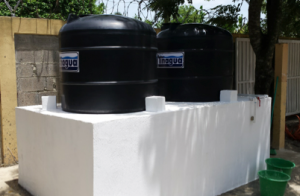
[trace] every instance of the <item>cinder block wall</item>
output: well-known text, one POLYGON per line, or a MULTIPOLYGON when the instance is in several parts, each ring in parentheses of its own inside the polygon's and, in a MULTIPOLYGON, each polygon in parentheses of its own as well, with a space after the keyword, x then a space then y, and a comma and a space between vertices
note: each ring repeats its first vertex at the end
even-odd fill
POLYGON ((18 106, 38 105, 41 104, 41 96, 57 95, 58 100, 60 96, 59 85, 59 45, 59 41, 57 36, 29 35, 20 34, 16 34, 15 37, 16 66, 17 84, 18 102, 18 106))

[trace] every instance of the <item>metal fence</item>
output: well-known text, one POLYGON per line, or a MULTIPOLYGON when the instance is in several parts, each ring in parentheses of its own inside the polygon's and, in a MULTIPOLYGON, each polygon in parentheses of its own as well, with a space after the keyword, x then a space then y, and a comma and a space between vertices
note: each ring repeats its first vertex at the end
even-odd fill
MULTIPOLYGON (((235 44, 236 48, 235 52, 236 76, 236 88, 239 94, 254 94, 255 74, 255 64, 256 58, 251 45, 249 38, 236 38, 236 42, 235 44)), ((288 69, 287 93, 286 116, 295 114, 300 113, 300 40, 286 40, 280 39, 278 43, 287 43, 289 46, 288 69)))
POLYGON ((300 113, 300 40, 285 40, 281 39, 280 41, 279 39, 279 43, 287 43, 289 46, 288 66, 287 87, 287 98, 286 111, 286 115, 291 115, 300 113))
POLYGON ((235 57, 236 71, 236 90, 237 88, 239 94, 254 94, 255 74, 255 65, 256 57, 250 43, 250 39, 248 38, 236 38, 236 47, 235 51, 236 59, 235 57))

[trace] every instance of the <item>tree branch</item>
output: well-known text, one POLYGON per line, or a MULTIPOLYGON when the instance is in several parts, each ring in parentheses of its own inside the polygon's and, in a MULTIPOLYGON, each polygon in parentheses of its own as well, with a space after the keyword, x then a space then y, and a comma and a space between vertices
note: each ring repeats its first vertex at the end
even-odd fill
MULTIPOLYGON (((267 1, 267 35, 264 41, 265 44, 263 45, 268 45, 275 46, 275 45, 277 41, 280 30, 281 21, 282 15, 282 0, 271 0, 267 1)), ((269 53, 273 53, 274 47, 270 47, 272 48, 264 48, 265 52, 269 54, 269 53)))
POLYGON ((185 23, 186 19, 190 16, 190 12, 191 12, 193 8, 191 5, 186 14, 186 15, 183 20, 182 23, 185 23))
POLYGON ((255 54, 259 54, 261 50, 262 40, 263 35, 261 31, 260 22, 261 8, 263 0, 251 0, 249 3, 249 25, 248 23, 250 41, 252 46, 255 53, 255 54))

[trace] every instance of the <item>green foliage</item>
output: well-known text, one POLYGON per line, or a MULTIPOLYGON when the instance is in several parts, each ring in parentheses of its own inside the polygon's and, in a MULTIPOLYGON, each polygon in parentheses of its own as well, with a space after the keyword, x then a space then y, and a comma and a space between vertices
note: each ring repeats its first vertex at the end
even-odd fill
POLYGON ((153 22, 147 19, 144 21, 144 22, 152 26, 153 24, 153 22))
MULTIPOLYGON (((164 22, 169 22, 171 17, 173 18, 177 18, 179 15, 179 7, 180 5, 185 3, 185 0, 148 0, 148 3, 147 8, 156 13, 155 16, 155 20, 159 20, 157 19, 162 18, 164 19, 164 22)), ((192 3, 192 0, 188 0, 188 3, 192 3)))
MULTIPOLYGON (((178 7, 178 13, 177 18, 171 17, 170 20, 171 23, 204 23, 206 14, 204 11, 202 5, 198 11, 194 6, 190 5, 189 6, 185 5, 178 7)), ((146 19, 144 22, 153 26, 156 28, 161 28, 161 27, 164 22, 161 18, 156 19, 158 20, 153 20, 153 21, 146 19)), ((143 21, 142 19, 143 18, 139 18, 136 14, 134 18, 143 21)))
POLYGON ((240 9, 242 5, 241 3, 237 5, 220 5, 215 7, 208 11, 203 9, 202 5, 198 11, 193 5, 186 6, 188 5, 180 6, 179 9, 177 18, 171 18, 171 22, 190 23, 203 23, 212 25, 224 28, 232 33, 248 33, 248 28, 245 22, 245 18, 240 13, 240 9))
POLYGON ((241 29, 242 27, 243 18, 241 17, 240 12, 239 14, 242 4, 243 3, 239 3, 236 7, 236 5, 220 5, 213 8, 211 10, 213 13, 213 17, 212 17, 206 22, 209 24, 213 25, 226 29, 232 33, 234 33, 238 31, 238 29, 241 29))
MULTIPOLYGON (((94 14, 104 14, 104 11, 106 7, 105 7, 104 3, 100 3, 99 5, 96 5, 96 9, 94 14)), ((97 1, 95 0, 94 0, 95 2, 97 1)), ((94 4, 95 6, 95 3, 94 4)))
POLYGON ((148 24, 157 28, 161 28, 162 24, 162 20, 156 21, 157 22, 146 19, 144 21, 141 17, 137 17, 139 16, 135 14, 134 19, 142 21, 148 24))
POLYGON ((121 15, 123 14, 119 12, 115 12, 114 15, 121 15))
MULTIPOLYGON (((248 33, 248 27, 245 23, 245 18, 239 13, 241 8, 242 4, 236 5, 224 5, 226 6, 221 5, 211 9, 212 10, 205 10, 202 6, 198 9, 191 5, 185 5, 179 6, 177 15, 170 17, 170 23, 201 23, 208 24, 221 27, 233 33, 248 33)), ((163 22, 163 18, 159 18, 153 21, 145 20, 145 22, 157 28, 160 28, 163 22)), ((136 14, 134 18, 143 21, 136 14)))
MULTIPOLYGON (((282 11, 283 9, 283 14, 281 22, 280 36, 287 37, 300 37, 300 1, 298 0, 283 0, 282 11)), ((266 34, 267 32, 267 18, 261 20, 261 24, 262 32, 266 34)), ((266 3, 267 5, 267 0, 264 0, 262 8, 262 13, 267 14, 266 3)))
MULTIPOLYGON (((84 14, 104 14, 104 4, 96 5, 96 0, 85 1, 83 0, 40 0, 42 1, 34 0, 23 0, 19 5, 15 12, 16 17, 36 18, 40 18, 59 19, 66 20, 69 14, 72 13, 79 15, 84 14)), ((0 16, 11 16, 11 14, 4 2, 4 0, 0 0, 0 16)), ((18 1, 16 0, 9 0, 8 2, 13 9, 18 1)))
POLYGON ((284 0, 283 7, 282 9, 284 14, 281 22, 281 31, 280 35, 286 37, 296 37, 300 38, 300 1, 298 0, 284 0))
MULTIPOLYGON (((149 0, 148 8, 151 10, 156 12, 154 22, 148 21, 150 25, 151 24, 159 28, 163 20, 165 22, 196 23, 203 23, 221 27, 228 30, 232 33, 248 33, 248 28, 245 23, 245 19, 240 13, 241 8, 243 4, 244 0, 240 0, 240 1, 242 2, 236 5, 220 5, 213 8, 209 10, 204 10, 202 6, 198 9, 191 5, 187 6, 188 5, 179 6, 184 3, 184 0, 149 0)), ((238 2, 239 0, 234 0, 232 2, 238 2)), ((189 3, 193 2, 190 0, 189 3)), ((204 0, 209 1, 211 0, 204 0)))
POLYGON ((244 20, 246 19, 242 16, 244 15, 240 15, 238 19, 237 29, 234 29, 236 30, 232 33, 248 34, 249 32, 248 28, 248 24, 245 24, 244 20))
POLYGON ((204 11, 202 5, 198 11, 194 6, 190 5, 189 6, 185 5, 179 7, 178 14, 177 18, 173 18, 172 17, 171 22, 188 23, 203 23, 205 20, 206 13, 204 11))

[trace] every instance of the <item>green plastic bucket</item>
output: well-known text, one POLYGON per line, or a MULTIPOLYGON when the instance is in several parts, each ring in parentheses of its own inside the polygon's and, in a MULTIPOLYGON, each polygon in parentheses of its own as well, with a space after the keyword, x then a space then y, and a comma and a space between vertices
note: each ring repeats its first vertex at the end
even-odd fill
POLYGON ((269 158, 265 160, 265 161, 267 165, 267 170, 275 170, 283 172, 291 176, 292 169, 296 166, 295 165, 293 162, 285 160, 286 159, 276 158, 269 158))
POLYGON ((263 170, 258 172, 259 177, 260 187, 261 196, 284 196, 285 191, 287 184, 287 182, 291 179, 290 176, 284 173, 278 171, 270 170, 263 170))

